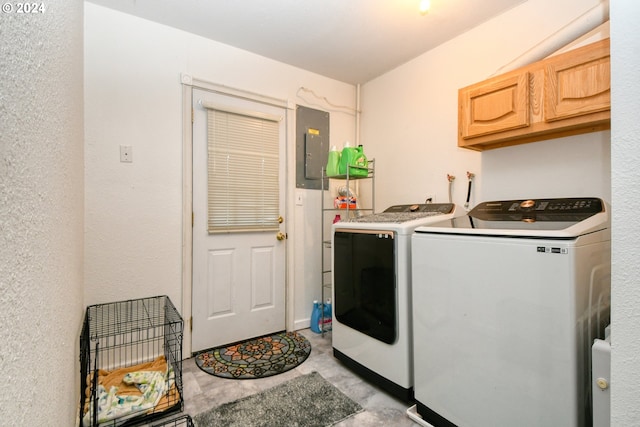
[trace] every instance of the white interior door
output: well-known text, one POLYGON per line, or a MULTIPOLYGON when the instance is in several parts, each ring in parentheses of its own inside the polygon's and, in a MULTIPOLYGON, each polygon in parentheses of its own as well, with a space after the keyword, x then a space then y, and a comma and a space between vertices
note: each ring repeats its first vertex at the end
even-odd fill
MULTIPOLYGON (((280 215, 284 217, 286 126, 286 110, 282 108, 199 89, 193 89, 193 231, 192 348, 194 352, 267 334, 285 329, 285 240, 279 240, 285 235, 285 223, 275 224, 276 229, 241 231, 211 232, 208 219, 209 211, 208 157, 208 111, 213 104, 218 109, 240 114, 273 118, 280 117, 278 124, 278 200, 280 215)), ((250 187, 239 191, 251 191, 250 187)), ((259 186, 259 181, 250 185, 259 186)))

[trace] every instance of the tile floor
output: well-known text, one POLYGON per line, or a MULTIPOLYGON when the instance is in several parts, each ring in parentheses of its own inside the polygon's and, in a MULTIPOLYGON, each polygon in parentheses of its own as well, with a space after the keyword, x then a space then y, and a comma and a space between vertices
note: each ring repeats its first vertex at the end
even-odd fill
POLYGON ((185 360, 183 364, 183 388, 185 403, 184 413, 194 416, 198 413, 215 406, 220 405, 274 386, 293 378, 316 371, 340 390, 363 407, 364 411, 336 425, 340 427, 372 427, 381 426, 408 427, 419 426, 406 416, 406 409, 411 405, 394 398, 379 388, 370 384, 349 370, 333 357, 330 332, 323 337, 308 330, 299 331, 311 342, 312 352, 306 361, 294 369, 278 375, 262 379, 250 380, 233 380, 220 378, 207 374, 197 367, 193 358, 185 360))

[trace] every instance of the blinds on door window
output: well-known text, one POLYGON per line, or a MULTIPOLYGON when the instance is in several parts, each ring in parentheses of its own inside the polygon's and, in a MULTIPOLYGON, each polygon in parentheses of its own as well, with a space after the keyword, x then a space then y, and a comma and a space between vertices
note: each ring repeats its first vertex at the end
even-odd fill
POLYGON ((208 233, 278 230, 279 224, 279 117, 219 107, 202 103, 207 108, 208 150, 208 233))

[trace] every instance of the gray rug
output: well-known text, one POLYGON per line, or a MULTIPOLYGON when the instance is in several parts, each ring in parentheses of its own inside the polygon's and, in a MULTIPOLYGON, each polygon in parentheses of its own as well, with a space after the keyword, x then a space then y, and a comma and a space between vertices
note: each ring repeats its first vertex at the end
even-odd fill
POLYGON ((361 406, 350 399, 316 372, 295 378, 265 391, 228 403, 199 414, 193 418, 196 427, 222 426, 237 427, 311 427, 315 426, 320 427, 331 426, 363 410, 361 406))

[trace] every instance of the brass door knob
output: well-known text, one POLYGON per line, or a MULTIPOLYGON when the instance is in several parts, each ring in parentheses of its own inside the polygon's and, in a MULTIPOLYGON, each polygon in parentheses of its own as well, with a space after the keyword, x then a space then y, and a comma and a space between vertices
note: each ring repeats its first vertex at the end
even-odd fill
POLYGON ((286 239, 286 234, 281 232, 278 232, 276 236, 277 240, 281 241, 286 239))

